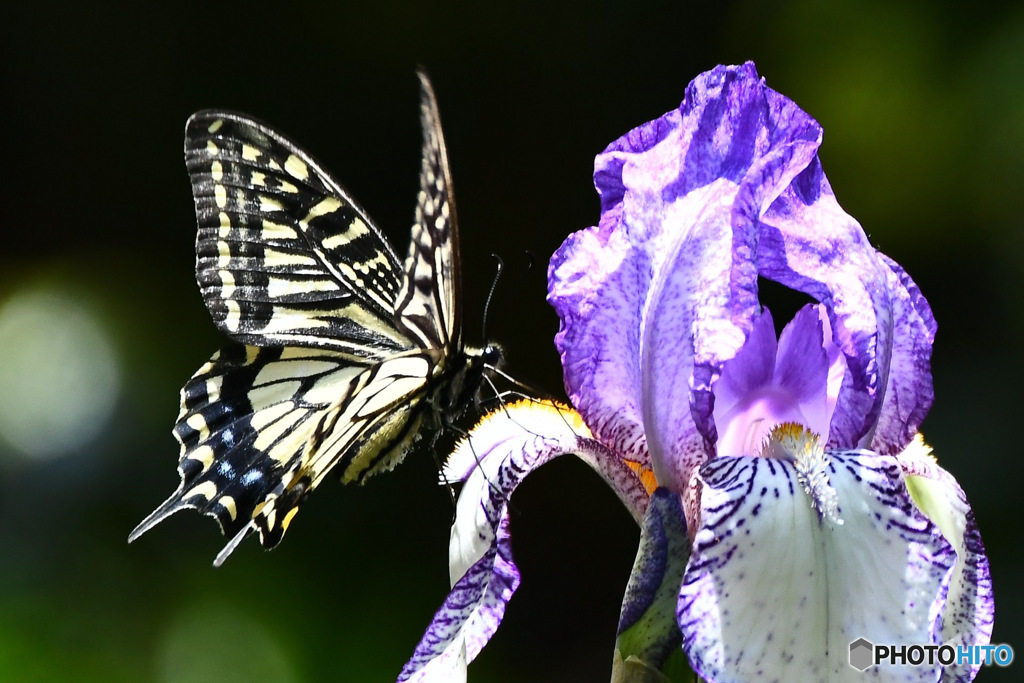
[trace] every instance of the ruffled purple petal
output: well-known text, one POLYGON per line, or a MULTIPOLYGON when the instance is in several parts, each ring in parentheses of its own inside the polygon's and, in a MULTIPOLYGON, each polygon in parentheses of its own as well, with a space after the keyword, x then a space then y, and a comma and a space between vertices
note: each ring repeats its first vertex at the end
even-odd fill
POLYGON ((871 442, 871 450, 882 453, 897 453, 911 441, 931 406, 934 398, 930 361, 932 348, 937 326, 929 305, 914 282, 899 265, 881 253, 880 261, 886 268, 887 287, 891 297, 893 329, 893 344, 890 356, 886 391, 871 442))
MULTIPOLYGON (((820 515, 793 462, 768 458, 718 457, 703 466, 702 519, 679 598, 678 615, 685 648, 695 670, 706 680, 843 680, 860 674, 849 668, 847 645, 861 637, 875 643, 942 644, 942 616, 957 555, 937 527, 916 509, 905 486, 897 459, 864 452, 829 453, 828 478, 838 497, 840 522, 820 515)), ((872 668, 873 680, 936 681, 940 675, 936 666, 872 668)))
POLYGON ((790 101, 765 87, 751 63, 738 67, 719 67, 692 81, 680 108, 625 135, 597 158, 595 179, 603 206, 600 227, 572 236, 553 258, 549 276, 549 299, 561 317, 562 329, 555 341, 562 356, 568 393, 599 439, 628 458, 649 450, 659 483, 684 492, 694 468, 713 454, 717 436, 712 418, 712 388, 724 365, 744 344, 759 310, 757 292, 760 216, 813 159, 821 134, 819 126, 790 101))
MULTIPOLYGON (((556 342, 563 359, 567 391, 598 438, 625 457, 644 462, 648 455, 660 483, 683 492, 695 467, 714 454, 718 435, 713 417, 719 375, 750 335, 757 312, 757 276, 767 277, 817 298, 828 312, 826 347, 830 370, 825 413, 831 416, 825 430, 820 414, 808 418, 834 448, 864 446, 891 455, 906 445, 932 402, 929 360, 935 325, 924 299, 900 268, 872 248, 861 228, 837 203, 816 155, 822 133, 817 123, 788 99, 763 85, 751 63, 738 67, 719 67, 694 79, 680 108, 637 128, 610 145, 596 160, 595 177, 603 211, 600 226, 570 237, 553 259, 549 274, 549 298, 563 322, 556 342)), ((784 371, 800 370, 793 362, 784 371)))
MULTIPOLYGON (((657 221, 676 242, 658 250, 669 257, 657 266, 648 300, 643 329, 642 368, 644 425, 652 466, 659 483, 677 492, 685 492, 692 474, 703 461, 714 455, 717 438, 711 415, 713 408, 711 386, 725 363, 741 348, 753 324, 756 308, 756 278, 732 267, 745 260, 734 256, 733 227, 730 223, 730 211, 738 188, 724 179, 677 198, 657 217, 632 216, 634 221, 657 221)), ((646 213, 649 202, 640 198, 631 203, 627 194, 626 216, 634 205, 640 213, 646 213)))
POLYGON ((617 494, 639 525, 644 516, 650 498, 638 477, 628 465, 591 436, 579 415, 570 409, 548 403, 525 401, 499 409, 484 418, 453 453, 445 469, 446 480, 466 479, 459 497, 450 542, 450 570, 453 587, 403 671, 398 681, 443 681, 473 660, 499 627, 506 605, 519 583, 519 574, 513 562, 508 525, 508 502, 517 485, 533 470, 561 454, 574 453, 596 470, 617 494))
POLYGON ((548 272, 549 288, 548 299, 560 316, 560 329, 554 340, 562 358, 566 390, 571 401, 599 439, 625 458, 647 464, 648 458, 643 426, 640 368, 640 323, 650 276, 641 260, 632 257, 628 236, 616 226, 616 211, 603 215, 599 226, 570 235, 551 259, 548 272))
POLYGON ((841 209, 816 158, 773 204, 761 220, 759 274, 808 294, 826 305, 835 342, 846 356, 847 368, 829 429, 829 445, 836 448, 869 447, 881 453, 895 454, 909 441, 931 403, 931 379, 928 365, 935 326, 926 302, 899 267, 874 249, 857 222, 841 209))
MULTIPOLYGON (((684 127, 681 152, 684 172, 663 189, 665 201, 696 202, 701 222, 665 220, 659 228, 684 244, 677 252, 667 251, 663 288, 652 291, 644 333, 645 409, 648 440, 663 446, 652 450, 652 464, 658 474, 658 455, 666 460, 661 469, 671 472, 668 486, 685 484, 699 464, 714 454, 717 435, 712 415, 715 400, 712 388, 725 362, 734 356, 745 340, 760 309, 757 301, 758 217, 811 160, 821 136, 820 127, 791 101, 766 88, 751 63, 738 67, 719 67, 698 77, 690 86, 680 110, 684 127), (680 285, 695 267, 703 267, 705 278, 692 283, 691 289, 680 285), (680 409, 689 398, 689 415, 680 409), (672 351, 682 345, 683 353, 672 351)), ((652 155, 645 163, 656 166, 661 159, 652 155)), ((629 214, 630 201, 626 194, 625 215, 629 214)))

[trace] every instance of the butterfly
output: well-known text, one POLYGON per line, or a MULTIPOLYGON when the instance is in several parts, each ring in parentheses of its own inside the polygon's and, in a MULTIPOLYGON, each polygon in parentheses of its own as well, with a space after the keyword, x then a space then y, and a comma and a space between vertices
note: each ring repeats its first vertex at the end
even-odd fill
POLYGON ((177 511, 190 507, 216 519, 229 541, 214 561, 217 566, 254 530, 265 548, 277 546, 303 501, 333 471, 343 483, 364 481, 370 476, 397 466, 421 434, 441 431, 476 402, 480 387, 501 360, 502 351, 495 343, 472 349, 462 343, 459 239, 449 166, 434 92, 428 77, 421 70, 421 117, 424 139, 420 185, 409 249, 403 265, 377 226, 342 187, 306 152, 267 126, 241 114, 212 110, 195 113, 186 124, 185 155, 197 211, 197 280, 213 321, 232 341, 200 368, 184 387, 174 434, 180 443, 179 488, 131 532, 129 543, 177 511))

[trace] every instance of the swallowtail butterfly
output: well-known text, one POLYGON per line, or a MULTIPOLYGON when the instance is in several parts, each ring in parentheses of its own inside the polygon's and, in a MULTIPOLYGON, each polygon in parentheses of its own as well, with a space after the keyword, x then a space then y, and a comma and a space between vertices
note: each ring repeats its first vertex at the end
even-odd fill
POLYGON ((230 540, 217 557, 218 565, 254 530, 265 548, 277 545, 302 502, 332 470, 347 484, 397 466, 422 430, 441 430, 473 403, 486 373, 500 360, 500 348, 467 349, 462 342, 459 243, 451 180, 435 97, 429 79, 421 72, 421 116, 424 138, 420 187, 409 249, 403 265, 379 229, 339 184, 311 157, 274 130, 241 114, 206 110, 193 115, 186 125, 185 154, 198 216, 197 281, 216 326, 233 341, 198 370, 181 391, 181 409, 173 432, 181 445, 178 489, 130 534, 130 542, 178 510, 190 507, 215 518, 230 540))

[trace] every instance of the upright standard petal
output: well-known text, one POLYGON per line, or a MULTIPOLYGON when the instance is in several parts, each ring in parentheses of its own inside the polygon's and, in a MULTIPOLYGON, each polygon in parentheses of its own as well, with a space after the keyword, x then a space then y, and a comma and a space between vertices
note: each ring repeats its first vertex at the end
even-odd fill
POLYGON ((563 323, 555 342, 562 356, 568 393, 598 438, 614 450, 643 463, 647 456, 661 484, 684 493, 697 466, 717 453, 719 432, 714 421, 715 387, 724 366, 748 342, 758 313, 757 277, 764 277, 810 295, 822 304, 827 317, 825 346, 842 351, 839 365, 830 353, 829 366, 843 382, 837 392, 829 384, 826 425, 815 424, 834 448, 868 447, 892 455, 908 443, 931 404, 930 352, 935 326, 926 302, 902 269, 872 248, 860 226, 838 205, 816 155, 823 134, 817 123, 790 100, 765 86, 750 63, 737 67, 719 67, 693 80, 680 107, 616 140, 597 158, 594 174, 603 212, 599 226, 571 236, 553 258, 549 274, 549 297, 563 323))
POLYGON ((738 354, 724 365, 722 373, 714 387, 714 422, 719 437, 717 445, 717 455, 755 455, 771 430, 782 423, 791 422, 803 425, 818 434, 827 434, 830 415, 828 393, 830 368, 827 347, 823 337, 824 329, 817 306, 804 306, 784 329, 777 344, 772 317, 766 308, 756 320, 751 334, 738 354))
POLYGON ((556 342, 563 359, 568 393, 598 438, 620 453, 649 452, 660 484, 684 492, 694 469, 714 454, 717 437, 712 417, 714 384, 724 365, 744 344, 760 311, 757 297, 762 215, 814 159, 821 135, 820 127, 792 102, 765 87, 752 64, 717 68, 693 80, 680 107, 614 141, 596 160, 595 180, 603 206, 600 226, 571 237, 555 255, 549 274, 549 299, 559 314, 563 325, 556 342))
POLYGON ((566 389, 570 399, 595 434, 614 451, 635 462, 648 463, 647 445, 643 432, 640 355, 641 320, 649 277, 645 264, 633 254, 629 236, 618 227, 617 210, 602 216, 600 225, 570 235, 551 259, 548 272, 549 290, 548 299, 560 316, 560 328, 554 341, 561 354, 566 389))
POLYGON ((881 262, 887 269, 886 276, 892 304, 893 336, 886 387, 877 423, 871 434, 871 450, 882 453, 896 454, 913 439, 932 404, 934 397, 930 363, 931 353, 937 326, 928 303, 908 274, 897 263, 880 253, 881 262))
POLYGON ((932 403, 932 386, 929 363, 936 324, 927 303, 908 276, 893 262, 872 248, 859 224, 841 209, 816 157, 772 205, 761 219, 758 274, 816 298, 827 310, 834 341, 846 358, 847 368, 829 429, 829 445, 834 448, 869 447, 878 452, 895 455, 908 443, 932 403))

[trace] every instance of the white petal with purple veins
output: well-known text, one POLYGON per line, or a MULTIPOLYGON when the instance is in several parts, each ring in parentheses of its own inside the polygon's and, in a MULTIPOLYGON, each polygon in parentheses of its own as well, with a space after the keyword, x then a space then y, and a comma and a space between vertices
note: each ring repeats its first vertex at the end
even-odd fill
POLYGON ((941 612, 956 555, 936 527, 917 510, 906 491, 898 462, 893 457, 855 452, 831 454, 830 480, 838 495, 842 526, 820 516, 799 481, 794 462, 764 458, 716 458, 703 467, 702 520, 680 596, 678 616, 686 650, 696 671, 711 681, 783 680, 844 680, 935 681, 938 671, 925 667, 873 667, 863 674, 848 665, 848 643, 862 637, 874 643, 941 644, 941 612))
POLYGON ((507 603, 519 584, 519 573, 513 562, 508 524, 508 502, 517 485, 533 470, 561 454, 574 453, 596 470, 619 496, 637 522, 643 519, 649 496, 635 473, 620 458, 591 438, 578 413, 553 403, 526 400, 497 410, 485 417, 453 453, 444 471, 448 481, 466 479, 457 503, 456 519, 452 527, 449 558, 453 589, 432 621, 398 681, 446 681, 474 659, 499 626, 507 603))

